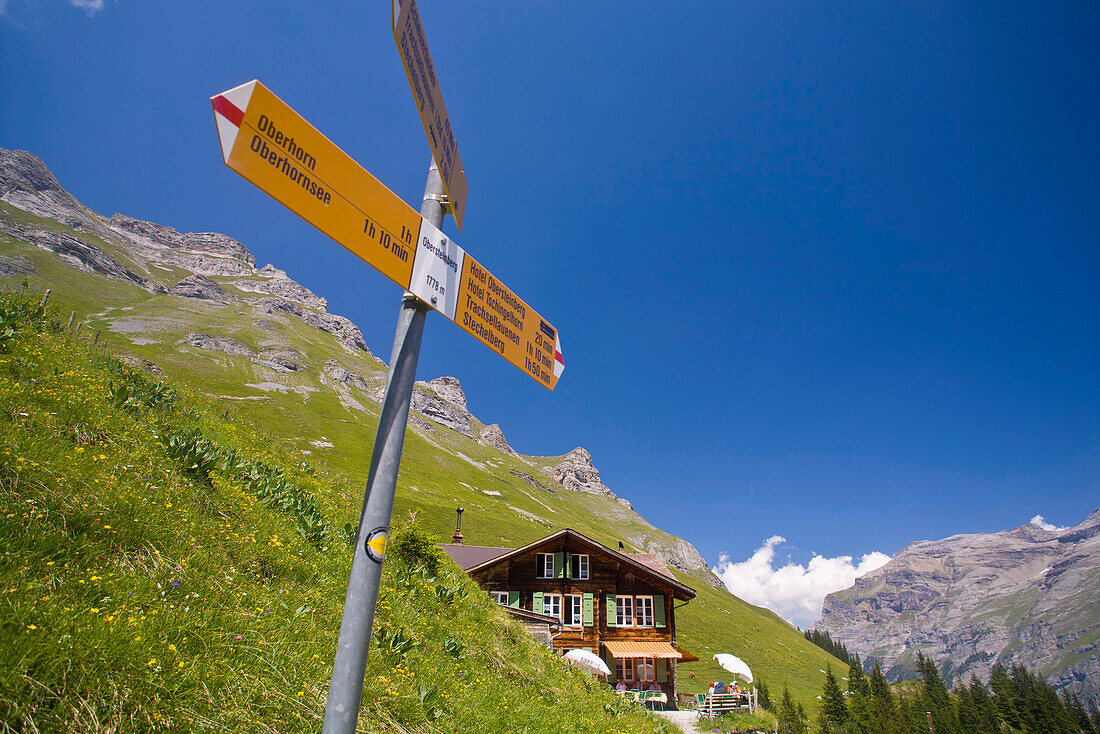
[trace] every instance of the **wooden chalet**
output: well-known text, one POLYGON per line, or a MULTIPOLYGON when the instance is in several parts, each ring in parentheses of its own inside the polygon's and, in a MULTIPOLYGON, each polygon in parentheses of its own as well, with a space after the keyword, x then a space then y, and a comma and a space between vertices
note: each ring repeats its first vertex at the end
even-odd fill
POLYGON ((647 687, 655 682, 672 702, 676 700, 676 663, 685 656, 676 646, 676 611, 697 595, 694 590, 677 581, 655 555, 618 552, 568 528, 516 549, 464 545, 460 530, 455 530, 455 543, 440 546, 498 602, 530 620, 547 620, 561 624, 548 626, 552 648, 562 653, 579 647, 600 655, 611 669, 610 684, 623 680, 628 687, 647 687))

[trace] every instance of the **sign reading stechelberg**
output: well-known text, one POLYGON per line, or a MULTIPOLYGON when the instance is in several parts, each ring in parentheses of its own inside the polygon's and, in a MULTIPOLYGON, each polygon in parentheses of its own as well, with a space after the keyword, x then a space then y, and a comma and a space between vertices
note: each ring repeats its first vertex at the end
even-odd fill
POLYGON ((428 222, 261 83, 253 80, 211 98, 225 164, 400 286, 408 290, 551 391, 565 368, 558 330, 435 226, 428 222))
POLYGON ((393 0, 391 8, 393 33, 425 132, 447 194, 452 216, 461 232, 469 186, 466 179, 456 141, 446 109, 415 0, 393 0))

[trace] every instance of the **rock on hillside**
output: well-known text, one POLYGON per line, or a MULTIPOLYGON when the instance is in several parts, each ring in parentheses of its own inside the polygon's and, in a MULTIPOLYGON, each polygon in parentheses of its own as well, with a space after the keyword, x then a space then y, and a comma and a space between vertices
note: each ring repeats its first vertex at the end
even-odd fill
POLYGON ((910 543, 887 565, 857 580, 853 587, 826 597, 822 617, 815 625, 864 658, 879 660, 892 679, 911 676, 917 651, 935 660, 949 680, 977 675, 985 678, 994 664, 1023 664, 1044 674, 1052 685, 1090 697, 1100 695, 1100 508, 1075 527, 1050 531, 1033 524, 998 533, 957 535, 941 540, 910 543))
POLYGON ((47 229, 39 225, 25 225, 0 216, 0 230, 20 240, 57 254, 59 258, 73 267, 129 282, 153 293, 167 293, 170 286, 174 295, 218 302, 235 301, 222 287, 230 284, 242 290, 266 295, 249 305, 263 313, 279 311, 296 317, 308 325, 334 335, 351 350, 368 351, 360 330, 346 318, 327 312, 327 301, 286 276, 284 272, 269 265, 257 271, 253 254, 239 241, 219 233, 181 233, 173 228, 117 214, 107 220, 83 206, 61 186, 43 162, 32 153, 0 148, 0 199, 35 216, 54 220, 80 232, 79 236, 47 229), (176 275, 165 281, 173 267, 192 274, 181 279, 176 275), (133 266, 120 265, 119 259, 132 260, 133 266), (218 283, 210 278, 239 278, 218 283), (110 252, 97 245, 93 240, 106 244, 110 252))
POLYGON ((629 503, 615 496, 611 490, 601 482, 599 472, 594 466, 591 455, 587 450, 581 447, 577 447, 563 458, 561 462, 553 467, 545 467, 541 470, 550 476, 568 490, 608 496, 615 499, 629 508, 629 503))
POLYGON ((57 220, 75 229, 92 227, 93 223, 81 205, 62 187, 43 161, 31 153, 0 148, 0 199, 18 208, 38 216, 57 220))
POLYGON ((517 459, 521 458, 510 446, 498 424, 491 424, 483 429, 480 435, 480 441, 484 444, 495 448, 504 453, 517 459))

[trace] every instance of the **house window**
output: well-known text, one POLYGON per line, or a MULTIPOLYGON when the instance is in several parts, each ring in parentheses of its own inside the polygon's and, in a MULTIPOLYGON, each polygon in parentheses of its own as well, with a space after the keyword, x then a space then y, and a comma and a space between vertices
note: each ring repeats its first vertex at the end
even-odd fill
POLYGON ((576 594, 569 594, 564 596, 564 609, 563 624, 570 626, 581 626, 583 622, 582 607, 582 595, 576 594))
POLYGON ((634 663, 637 679, 643 681, 655 681, 654 658, 638 658, 631 661, 634 663))
POLYGON ((544 614, 562 619, 562 598, 560 594, 543 594, 543 614, 544 614))
POLYGON ((634 673, 633 660, 622 658, 616 658, 616 667, 617 679, 627 681, 634 681, 634 673))
POLYGON ((636 624, 640 627, 651 627, 654 625, 653 612, 653 597, 649 596, 639 596, 636 600, 636 624))
POLYGON ((489 593, 491 598, 497 603, 505 606, 509 605, 509 591, 491 591, 489 593))
POLYGON ((634 626, 633 613, 633 598, 628 596, 616 596, 616 626, 634 626))
POLYGON ((589 579, 589 555, 585 554, 573 554, 571 557, 571 577, 574 579, 589 579))
POLYGON ((554 563, 554 554, 550 553, 540 553, 536 555, 536 578, 554 578, 555 574, 554 563))

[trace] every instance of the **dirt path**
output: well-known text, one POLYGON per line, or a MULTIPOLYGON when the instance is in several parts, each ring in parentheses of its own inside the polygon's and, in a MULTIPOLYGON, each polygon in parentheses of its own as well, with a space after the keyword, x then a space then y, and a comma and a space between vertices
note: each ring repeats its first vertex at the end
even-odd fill
POLYGON ((701 730, 696 727, 699 717, 697 711, 655 711, 654 714, 663 718, 674 724, 687 734, 702 734, 701 730))

